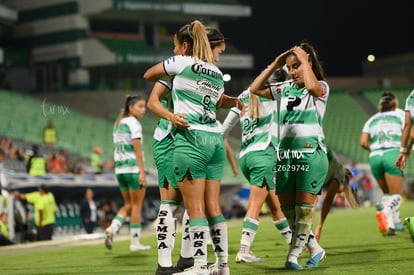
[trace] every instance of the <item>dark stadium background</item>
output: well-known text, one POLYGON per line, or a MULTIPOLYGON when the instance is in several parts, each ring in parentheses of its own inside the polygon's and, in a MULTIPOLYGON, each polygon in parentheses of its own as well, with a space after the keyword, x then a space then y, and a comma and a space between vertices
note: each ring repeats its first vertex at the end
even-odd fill
POLYGON ((361 64, 368 54, 374 54, 378 57, 404 53, 414 50, 413 40, 414 40, 413 2, 407 0, 385 1, 335 1, 323 0, 311 1, 307 0, 291 1, 243 1, 252 6, 252 16, 249 18, 220 24, 221 30, 229 40, 240 48, 246 50, 252 50, 255 56, 255 72, 259 72, 279 53, 306 39, 314 45, 318 52, 328 76, 360 76, 362 72, 361 64))

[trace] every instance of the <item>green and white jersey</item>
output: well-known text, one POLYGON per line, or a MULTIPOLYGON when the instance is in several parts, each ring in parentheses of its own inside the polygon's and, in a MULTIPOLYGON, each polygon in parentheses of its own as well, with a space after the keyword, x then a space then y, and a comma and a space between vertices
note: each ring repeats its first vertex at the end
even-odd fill
POLYGON ((305 87, 297 89, 295 83, 286 84, 279 86, 271 86, 271 94, 274 99, 280 101, 280 114, 279 121, 280 131, 278 153, 280 158, 281 152, 287 158, 286 154, 293 155, 297 153, 313 153, 319 147, 326 153, 325 137, 322 126, 323 119, 329 94, 329 85, 324 81, 318 81, 323 89, 323 94, 319 97, 315 97, 308 93, 305 87))
POLYGON ((213 64, 206 63, 200 60, 196 60, 190 56, 174 56, 164 61, 164 67, 165 71, 169 76, 174 77, 173 82, 172 94, 174 109, 174 113, 184 114, 186 119, 190 125, 189 130, 200 130, 220 133, 221 129, 216 121, 216 104, 224 92, 224 85, 222 72, 213 64))
MULTIPOLYGON (((245 113, 241 118, 239 115, 241 111, 237 108, 233 108, 229 111, 238 115, 229 115, 225 118, 233 119, 241 122, 240 123, 242 134, 242 140, 240 152, 240 157, 242 157, 246 154, 253 151, 264 151, 271 143, 276 150, 277 140, 277 106, 275 102, 271 100, 262 97, 258 97, 262 106, 261 107, 261 113, 258 119, 254 119, 249 116, 248 104, 249 105, 250 90, 249 89, 242 92, 238 97, 241 100, 245 107, 245 113)), ((235 123, 228 121, 223 123, 223 132, 227 132, 227 127, 235 123)))
MULTIPOLYGON (((166 137, 172 132, 173 125, 172 124, 170 121, 163 118, 161 118, 158 122, 153 135, 153 138, 159 141, 163 140, 166 137)), ((163 99, 161 102, 162 105, 166 108, 168 108, 168 101, 167 99, 163 99)))
MULTIPOLYGON (((171 133, 172 134, 173 125, 170 121, 163 118, 161 118, 158 123, 156 128, 155 129, 153 136, 154 139, 160 141, 164 139, 166 137, 171 133)), ((171 90, 171 86, 172 84, 170 80, 171 79, 165 79, 161 80, 158 80, 158 82, 165 86, 170 90, 171 90)), ((168 98, 161 99, 161 103, 164 108, 169 109, 168 98)))
POLYGON ((394 148, 399 148, 400 145, 402 132, 404 125, 405 112, 398 108, 395 111, 379 112, 370 117, 365 123, 362 130, 363 133, 367 133, 370 137, 370 156, 378 154, 382 154, 383 150, 394 148))
POLYGON ((139 138, 142 145, 143 140, 143 136, 141 123, 139 122, 137 118, 133 116, 122 118, 118 126, 114 127, 113 133, 114 151, 114 156, 115 174, 134 173, 139 173, 139 168, 137 164, 136 157, 133 145, 131 140, 139 138))
POLYGON ((411 116, 412 121, 414 122, 414 90, 413 90, 406 99, 405 106, 405 111, 409 111, 411 116))

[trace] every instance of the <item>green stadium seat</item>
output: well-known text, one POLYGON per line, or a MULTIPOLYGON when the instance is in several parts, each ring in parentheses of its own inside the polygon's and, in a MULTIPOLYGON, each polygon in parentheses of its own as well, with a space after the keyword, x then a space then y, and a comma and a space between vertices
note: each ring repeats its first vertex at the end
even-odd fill
POLYGON ((359 140, 363 125, 368 118, 368 114, 362 109, 351 95, 344 91, 340 90, 331 90, 324 119, 324 130, 327 144, 334 150, 358 162, 368 162, 368 152, 361 148, 359 144, 359 140))

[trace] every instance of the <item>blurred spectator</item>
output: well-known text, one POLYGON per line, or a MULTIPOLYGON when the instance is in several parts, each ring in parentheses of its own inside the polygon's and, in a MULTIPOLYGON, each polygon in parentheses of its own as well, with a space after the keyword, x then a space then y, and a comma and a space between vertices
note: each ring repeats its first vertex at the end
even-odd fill
POLYGON ((16 159, 19 161, 25 161, 26 159, 26 153, 24 148, 22 147, 21 147, 17 149, 16 155, 16 159))
POLYGON ((367 173, 365 172, 364 172, 361 178, 361 182, 364 193, 365 200, 369 202, 369 206, 370 206, 374 205, 373 190, 373 185, 371 179, 367 173))
POLYGON ((233 217, 231 211, 223 205, 221 205, 221 209, 224 217, 227 219, 232 219, 233 217))
POLYGON ((49 120, 47 126, 44 128, 43 133, 43 141, 46 146, 54 147, 56 145, 57 141, 57 132, 53 124, 53 120, 49 120))
POLYGON ((94 169, 94 173, 97 174, 102 174, 103 166, 103 162, 101 157, 102 151, 102 150, 100 147, 96 146, 95 148, 94 146, 93 152, 90 157, 91 161, 91 164, 94 169))
POLYGON ((246 208, 241 201, 242 200, 236 199, 235 199, 233 203, 232 207, 230 211, 231 212, 231 216, 235 218, 240 218, 245 216, 247 210, 246 209, 246 208))
POLYGON ((360 184, 361 175, 360 171, 357 167, 357 163, 356 162, 352 162, 350 169, 350 170, 352 173, 352 178, 350 181, 350 188, 358 205, 362 204, 361 203, 360 195, 359 195, 361 192, 361 182, 360 184))
POLYGON ((110 226, 111 222, 114 218, 116 214, 115 208, 112 201, 109 200, 102 203, 98 212, 99 222, 100 227, 105 230, 106 228, 110 226))
POLYGON ((27 171, 29 175, 38 176, 46 175, 47 171, 47 167, 45 158, 39 154, 39 148, 36 144, 32 146, 33 154, 28 160, 27 165, 27 171))
POLYGON ((51 240, 53 235, 54 227, 56 220, 56 215, 57 207, 54 196, 49 190, 46 185, 43 184, 39 186, 38 191, 31 192, 26 194, 21 193, 17 191, 14 191, 15 198, 21 200, 25 200, 29 203, 33 204, 35 212, 35 224, 37 228, 37 240, 41 241, 44 240, 51 240))
POLYGON ((69 172, 71 166, 71 162, 69 156, 69 151, 66 149, 60 149, 59 152, 59 157, 62 162, 64 166, 65 173, 69 172))
POLYGON ((53 151, 48 156, 47 164, 47 168, 49 173, 57 174, 61 174, 65 173, 65 164, 63 160, 61 155, 53 151))
POLYGON ((81 175, 85 174, 84 163, 82 158, 78 158, 74 164, 71 169, 71 172, 76 175, 81 175))
POLYGON ((14 218, 15 226, 14 224, 16 242, 20 243, 22 242, 29 241, 33 241, 36 239, 35 236, 31 230, 29 230, 29 226, 28 221, 30 219, 30 215, 28 212, 27 207, 27 203, 23 201, 19 200, 14 200, 14 218))
POLYGON ((12 143, 10 143, 9 146, 8 151, 8 155, 10 159, 16 160, 18 157, 18 147, 12 143))
POLYGON ((85 197, 82 201, 80 207, 80 216, 85 229, 86 233, 90 234, 94 232, 95 227, 97 223, 97 206, 94 200, 94 193, 92 189, 93 188, 87 188, 85 192, 85 197))
POLYGON ((8 214, 4 212, 2 213, 0 213, 0 246, 10 245, 15 244, 9 237, 9 231, 7 226, 8 222, 8 214))
POLYGON ((335 199, 333 203, 334 206, 339 207, 345 207, 346 205, 345 199, 344 194, 343 196, 340 192, 339 194, 336 194, 335 199))
POLYGON ((114 160, 112 159, 105 161, 104 167, 103 169, 104 173, 114 173, 114 160))
POLYGON ((95 169, 92 165, 92 162, 90 158, 87 158, 83 165, 84 174, 89 175, 94 175, 95 173, 95 169))
POLYGON ((12 140, 9 137, 3 136, 0 141, 0 148, 3 149, 4 152, 6 157, 10 159, 22 161, 26 160, 25 159, 25 152, 24 148, 19 148, 13 144, 12 140))
POLYGON ((0 144, 0 146, 4 151, 6 155, 7 157, 9 153, 10 144, 12 143, 10 138, 5 136, 4 135, 1 139, 0 144))

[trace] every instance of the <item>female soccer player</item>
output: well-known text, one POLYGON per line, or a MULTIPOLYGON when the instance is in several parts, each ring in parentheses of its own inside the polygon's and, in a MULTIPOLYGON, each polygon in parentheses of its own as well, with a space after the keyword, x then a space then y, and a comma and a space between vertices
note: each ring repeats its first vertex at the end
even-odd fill
POLYGON ((250 87, 251 92, 260 96, 280 101, 280 138, 277 150, 276 181, 276 190, 284 213, 289 222, 290 226, 294 231, 287 259, 285 265, 286 269, 303 269, 298 260, 306 243, 310 251, 310 259, 306 262, 305 267, 316 267, 325 257, 325 250, 318 244, 314 238, 308 241, 311 232, 310 228, 312 223, 312 209, 317 196, 322 186, 328 170, 328 161, 322 123, 329 94, 329 86, 325 80, 323 70, 313 46, 307 43, 289 49, 277 56, 274 60, 253 82, 250 87), (293 82, 280 86, 265 87, 267 80, 274 71, 285 65, 293 82))
POLYGON ((140 243, 141 227, 141 214, 146 192, 146 177, 144 167, 142 144, 143 135, 141 123, 137 120, 143 118, 146 110, 145 105, 145 100, 139 96, 126 96, 125 104, 115 123, 113 132, 115 173, 124 202, 124 206, 120 208, 117 214, 109 226, 105 231, 106 236, 105 240, 105 244, 108 249, 112 249, 114 236, 119 230, 128 215, 130 216, 130 234, 131 240, 130 247, 130 251, 138 251, 151 249, 151 247, 140 243))

